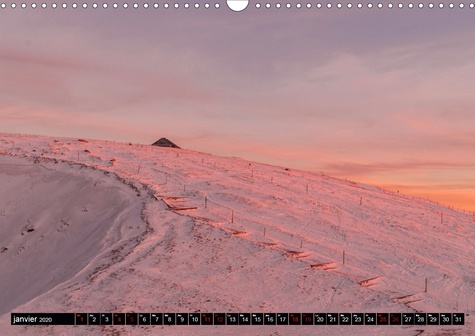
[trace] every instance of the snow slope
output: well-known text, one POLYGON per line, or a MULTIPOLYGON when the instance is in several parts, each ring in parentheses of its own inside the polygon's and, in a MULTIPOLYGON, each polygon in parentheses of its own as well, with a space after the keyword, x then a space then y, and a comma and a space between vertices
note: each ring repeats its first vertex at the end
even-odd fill
POLYGON ((471 316, 475 311, 475 216, 374 187, 313 173, 285 169, 235 158, 226 158, 185 150, 91 140, 0 134, 0 303, 0 323, 7 334, 76 335, 97 333, 151 335, 161 333, 177 335, 199 334, 302 335, 314 334, 337 335, 475 335, 471 316), (362 327, 328 326, 244 326, 97 327, 9 326, 10 311, 21 312, 398 312, 466 312, 466 326, 362 327))

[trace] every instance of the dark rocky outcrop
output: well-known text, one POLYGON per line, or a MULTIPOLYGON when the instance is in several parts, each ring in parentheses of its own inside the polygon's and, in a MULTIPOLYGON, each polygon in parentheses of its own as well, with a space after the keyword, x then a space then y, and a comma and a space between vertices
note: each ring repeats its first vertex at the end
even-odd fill
POLYGON ((167 147, 176 148, 180 148, 180 147, 176 145, 176 144, 165 138, 160 138, 160 139, 153 143, 152 145, 154 146, 167 147))

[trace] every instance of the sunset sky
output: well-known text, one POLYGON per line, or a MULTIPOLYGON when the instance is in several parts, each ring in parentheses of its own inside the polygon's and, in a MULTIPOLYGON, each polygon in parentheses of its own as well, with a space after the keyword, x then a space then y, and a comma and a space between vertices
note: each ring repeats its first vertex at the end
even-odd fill
POLYGON ((382 9, 317 9, 314 1, 311 8, 289 9, 264 8, 256 9, 253 1, 244 12, 233 13, 222 0, 220 9, 210 8, 189 8, 165 9, 160 1, 158 9, 113 8, 85 9, 0 8, 0 132, 93 138, 147 144, 165 136, 184 148, 220 155, 233 156, 293 168, 324 172, 330 175, 366 182, 475 211, 475 8, 458 8, 408 9, 382 9))

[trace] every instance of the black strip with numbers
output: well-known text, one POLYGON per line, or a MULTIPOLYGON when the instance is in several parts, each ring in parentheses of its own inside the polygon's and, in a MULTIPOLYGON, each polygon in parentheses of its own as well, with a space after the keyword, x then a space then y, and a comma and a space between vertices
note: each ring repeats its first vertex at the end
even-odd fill
POLYGON ((18 325, 128 325, 132 326, 139 325, 383 325, 393 326, 412 325, 465 325, 465 313, 11 313, 11 325, 18 325))

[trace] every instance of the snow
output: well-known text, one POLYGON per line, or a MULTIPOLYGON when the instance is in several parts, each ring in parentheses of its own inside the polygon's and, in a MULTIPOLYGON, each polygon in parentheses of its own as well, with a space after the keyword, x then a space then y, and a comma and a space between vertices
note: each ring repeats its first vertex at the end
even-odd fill
POLYGON ((475 217, 471 214, 370 186, 314 173, 282 168, 234 158, 219 157, 187 150, 67 138, 0 134, 0 282, 0 322, 7 335, 80 335, 100 332, 151 335, 160 333, 177 335, 194 334, 306 335, 318 332, 330 335, 415 335, 424 330, 423 335, 453 334, 475 335, 471 316, 475 310, 475 217), (381 312, 405 312, 466 313, 466 326, 324 326, 168 326, 121 327, 117 326, 10 326, 11 311, 20 312, 381 312))

